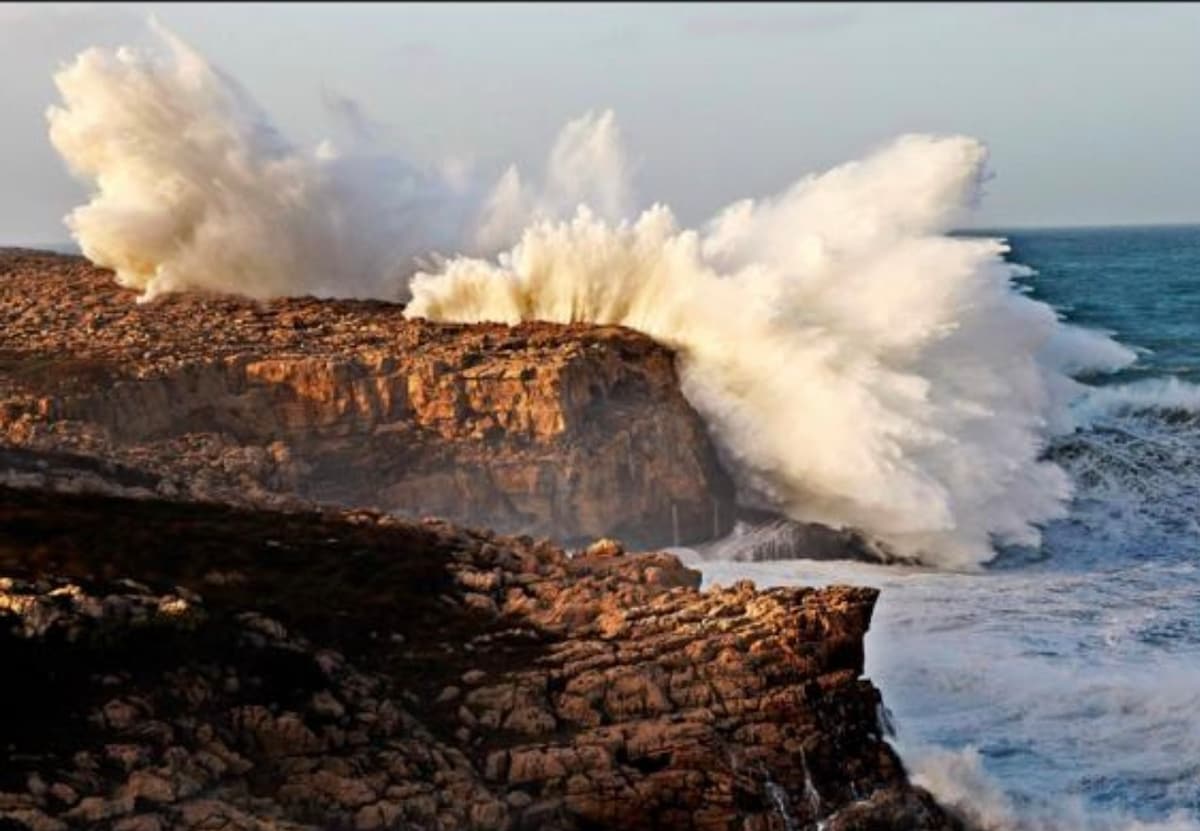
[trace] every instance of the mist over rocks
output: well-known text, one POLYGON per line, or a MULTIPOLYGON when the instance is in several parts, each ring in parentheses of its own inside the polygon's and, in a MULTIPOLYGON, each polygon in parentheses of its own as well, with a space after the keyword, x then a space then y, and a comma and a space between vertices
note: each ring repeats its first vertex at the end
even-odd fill
POLYGON ((261 299, 290 295, 406 299, 408 278, 440 255, 491 255, 508 245, 530 220, 572 210, 581 202, 616 220, 632 208, 625 161, 612 112, 589 112, 568 123, 551 146, 541 176, 524 176, 512 165, 491 179, 415 164, 373 143, 360 124, 352 124, 348 139, 305 149, 288 140, 242 86, 169 30, 151 20, 152 46, 85 50, 54 76, 61 100, 46 111, 49 140, 75 174, 96 184, 94 196, 66 219, 84 254, 96 264, 113 269, 120 284, 138 290, 144 299, 180 290, 234 292, 261 299))
POLYGON ((1135 356, 1105 335, 1070 326, 1013 282, 1027 271, 1006 261, 1003 240, 957 237, 951 232, 979 201, 989 175, 987 146, 971 136, 909 134, 825 172, 805 175, 772 194, 736 201, 696 228, 681 227, 669 205, 639 203, 613 112, 590 112, 568 123, 554 141, 540 177, 526 178, 513 167, 496 176, 456 176, 415 165, 366 140, 303 149, 288 141, 235 81, 170 32, 158 26, 150 48, 88 49, 55 75, 61 101, 48 110, 49 138, 68 166, 95 189, 66 220, 84 255, 148 299, 165 293, 214 290, 261 298, 306 295, 412 300, 406 315, 449 322, 583 322, 636 329, 675 351, 682 394, 701 416, 743 504, 778 512, 797 522, 859 529, 900 556, 940 567, 972 570, 994 557, 997 545, 1038 546, 1043 524, 1062 516, 1073 491, 1070 479, 1044 452, 1051 438, 1074 428, 1070 404, 1081 392, 1076 373, 1114 371, 1135 356))

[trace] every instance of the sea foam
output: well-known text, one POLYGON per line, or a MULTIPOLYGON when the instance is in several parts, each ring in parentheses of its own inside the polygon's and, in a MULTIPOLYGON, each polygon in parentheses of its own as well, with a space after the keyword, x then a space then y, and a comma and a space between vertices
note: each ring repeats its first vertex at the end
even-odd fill
POLYGON ((51 140, 73 169, 96 184, 95 194, 67 220, 84 254, 148 298, 172 290, 218 290, 258 297, 305 294, 409 299, 406 315, 451 321, 583 321, 630 326, 676 349, 683 391, 704 419, 745 503, 776 509, 794 519, 859 528, 896 553, 946 567, 971 568, 991 558, 996 544, 1037 545, 1040 525, 1062 515, 1072 487, 1066 473, 1042 455, 1051 437, 1074 427, 1070 403, 1082 391, 1071 374, 1119 368, 1134 357, 1106 336, 1064 325, 1054 310, 1021 292, 1014 281, 1026 272, 1006 261, 1003 241, 950 235, 981 196, 987 154, 983 143, 965 136, 905 135, 859 161, 800 179, 773 196, 735 202, 698 229, 683 228, 664 204, 637 213, 614 116, 605 111, 569 123, 551 150, 542 179, 530 183, 513 167, 493 181, 442 175, 355 142, 304 151, 286 140, 242 88, 161 27, 159 49, 87 50, 55 77, 64 102, 49 112, 51 140))
POLYGON ((699 229, 680 228, 668 207, 654 206, 633 220, 612 224, 581 208, 571 220, 535 222, 513 248, 494 259, 458 258, 413 278, 408 316, 460 321, 586 321, 629 326, 677 349, 683 391, 703 416, 747 503, 774 508, 795 519, 863 529, 900 555, 947 567, 971 567, 992 558, 995 544, 1037 545, 1040 525, 1063 514, 1072 485, 1060 466, 1041 458, 1050 438, 1075 426, 1070 404, 1083 390, 1071 374, 1118 369, 1134 355, 1102 334, 1068 327, 1051 308, 1021 292, 1014 281, 1028 272, 1005 261, 1006 245, 1000 240, 952 236, 949 232, 978 198, 987 160, 984 145, 968 137, 907 135, 865 158, 799 181, 772 197, 736 202, 699 229))
POLYGON ((65 219, 85 257, 115 271, 121 284, 141 291, 144 300, 172 291, 207 290, 238 293, 257 298, 298 295, 407 299, 407 278, 442 252, 487 254, 511 243, 519 229, 530 221, 585 201, 615 217, 627 209, 628 195, 615 171, 624 167, 612 113, 589 113, 565 126, 551 152, 542 181, 525 182, 513 166, 493 183, 447 166, 418 166, 381 148, 352 102, 334 97, 335 114, 351 121, 340 145, 328 140, 308 150, 289 142, 241 86, 167 29, 152 22, 153 44, 141 48, 87 49, 54 76, 63 103, 48 110, 50 140, 74 172, 96 186, 91 199, 65 219))

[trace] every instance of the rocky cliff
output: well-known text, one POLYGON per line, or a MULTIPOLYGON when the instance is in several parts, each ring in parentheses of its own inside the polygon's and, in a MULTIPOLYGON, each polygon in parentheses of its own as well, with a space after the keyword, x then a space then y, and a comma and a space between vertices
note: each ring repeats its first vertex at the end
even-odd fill
MULTIPOLYGON (((0 250, 0 664, 7 673, 0 713, 0 829, 138 831, 221 829, 473 829, 477 831, 644 829, 881 831, 962 827, 908 778, 888 743, 879 692, 860 674, 875 591, 849 588, 756 590, 749 582, 699 592, 699 575, 665 553, 627 555, 619 543, 602 539, 572 557, 547 537, 574 544, 613 534, 635 545, 698 541, 727 531, 734 517, 733 491, 696 416, 678 392, 671 352, 625 329, 541 325, 468 327, 405 321, 394 304, 296 299, 260 304, 224 297, 176 296, 143 306, 79 258, 0 250), (471 530, 426 513, 524 535, 471 530)), ((799 531, 790 526, 770 527, 754 551, 851 550, 853 532, 799 531)))
POLYGON ((260 303, 227 297, 171 296, 145 305, 81 258, 11 249, 0 251, 0 443, 45 452, 67 452, 121 465, 144 476, 152 493, 279 507, 301 501, 370 507, 416 517, 426 515, 572 542, 610 535, 644 546, 700 541, 728 530, 733 520, 733 488, 718 463, 703 426, 679 391, 671 352, 627 329, 528 324, 516 327, 447 325, 405 320, 396 304, 296 299, 260 303))
MULTIPOLYGON (((908 780, 884 736, 878 691, 862 677, 862 646, 876 593, 855 588, 755 590, 748 582, 699 593, 697 575, 666 554, 627 556, 613 543, 600 543, 574 559, 549 543, 364 512, 271 512, 226 506, 0 487, 0 652, 7 679, 0 731, 0 827, 28 829, 466 829, 952 829, 960 826, 908 780)), ((123 486, 141 487, 129 471, 92 469, 87 475, 127 477, 123 486)), ((72 460, 61 457, 41 468, 48 477, 64 475, 72 460)))

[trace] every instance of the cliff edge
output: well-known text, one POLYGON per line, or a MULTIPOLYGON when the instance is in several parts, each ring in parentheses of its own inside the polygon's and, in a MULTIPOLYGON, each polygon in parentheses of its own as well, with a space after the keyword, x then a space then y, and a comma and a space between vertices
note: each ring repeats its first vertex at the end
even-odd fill
POLYGON ((573 543, 610 535, 644 547, 696 542, 726 533, 734 522, 734 487, 720 467, 702 422, 679 392, 672 352, 641 335, 622 328, 541 324, 464 326, 405 320, 400 305, 379 302, 285 299, 264 303, 223 296, 173 295, 145 304, 81 258, 17 249, 0 249, 0 443, 43 452, 67 452, 123 465, 149 477, 152 493, 274 507, 306 502, 366 507, 417 517, 425 515, 573 543))
POLYGON ((698 592, 699 575, 668 554, 630 555, 605 542, 574 558, 547 542, 464 529, 437 521, 415 523, 370 512, 272 512, 227 506, 0 488, 0 650, 10 680, 0 734, 0 828, 67 829, 564 829, 958 829, 925 792, 912 786, 886 740, 878 691, 862 677, 863 641, 877 593, 869 588, 755 590, 749 582, 698 592))

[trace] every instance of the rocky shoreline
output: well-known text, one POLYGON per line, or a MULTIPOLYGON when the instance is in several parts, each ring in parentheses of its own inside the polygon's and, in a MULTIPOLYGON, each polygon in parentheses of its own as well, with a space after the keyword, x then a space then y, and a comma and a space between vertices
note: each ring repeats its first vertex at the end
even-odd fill
POLYGON ((626 555, 613 543, 600 543, 573 557, 548 542, 463 529, 438 521, 413 523, 369 512, 273 513, 214 505, 0 488, 0 651, 12 677, 1 738, 0 817, 29 829, 294 828, 586 829, 590 828, 825 829, 957 828, 926 793, 912 786, 884 734, 878 691, 862 677, 862 643, 877 593, 860 588, 756 590, 748 583, 698 592, 699 575, 666 554, 626 555))
POLYGON ((734 519, 734 492, 701 421, 680 393, 671 352, 626 328, 540 324, 467 326, 406 320, 399 305, 379 302, 292 298, 265 303, 225 296, 174 295, 144 305, 114 283, 112 275, 78 257, 0 248, 0 443, 42 451, 70 452, 120 464, 154 478, 158 494, 276 507, 317 502, 441 517, 497 529, 581 542, 610 534, 645 548, 703 540, 729 531, 734 519))
MULTIPOLYGON (((733 489, 698 418, 680 395, 670 352, 627 330, 552 326, 445 326, 403 320, 395 305, 299 299, 263 304, 223 297, 171 297, 144 307, 80 258, 0 249, 0 663, 7 671, 0 727, 0 831, 267 829, 473 829, 477 831, 643 829, 886 831, 963 827, 912 783, 889 743, 880 692, 863 676, 863 643, 877 594, 866 588, 756 590, 748 581, 700 592, 700 574, 667 553, 629 554, 611 535, 645 548, 720 535, 734 521, 733 489)), ((849 534, 785 528, 774 545, 838 556, 865 543, 849 534)))

